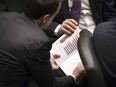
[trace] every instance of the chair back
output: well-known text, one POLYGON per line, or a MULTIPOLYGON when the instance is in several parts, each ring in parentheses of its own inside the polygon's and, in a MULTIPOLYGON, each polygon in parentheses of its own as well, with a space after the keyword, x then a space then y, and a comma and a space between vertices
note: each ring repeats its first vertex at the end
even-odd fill
POLYGON ((80 32, 80 37, 77 43, 78 50, 83 64, 86 72, 88 82, 89 86, 90 87, 107 87, 104 76, 102 72, 101 68, 97 59, 97 58, 94 47, 92 39, 93 35, 92 37, 92 33, 87 30, 86 31, 85 29, 80 32))

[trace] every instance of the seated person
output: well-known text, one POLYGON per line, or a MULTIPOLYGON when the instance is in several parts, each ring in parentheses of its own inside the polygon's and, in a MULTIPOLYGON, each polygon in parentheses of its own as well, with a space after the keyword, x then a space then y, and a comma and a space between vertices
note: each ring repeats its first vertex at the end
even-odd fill
POLYGON ((104 75, 106 80, 106 82, 108 85, 108 87, 116 87, 116 22, 104 22, 106 23, 101 23, 101 24, 97 26, 93 34, 93 38, 94 46, 95 47, 98 58, 99 61, 104 75))
POLYGON ((59 11, 61 5, 61 1, 59 0, 31 0, 27 5, 25 10, 24 13, 20 14, 15 12, 9 12, 1 15, 0 18, 1 23, 0 24, 0 87, 27 87, 29 79, 30 78, 32 78, 39 86, 40 87, 73 87, 75 84, 75 79, 79 77, 84 74, 84 71, 81 65, 77 65, 72 74, 73 75, 63 77, 55 78, 53 74, 52 69, 50 62, 50 55, 51 43, 45 32, 43 31, 42 27, 48 25, 56 15, 59 11))
MULTIPOLYGON (((96 26, 100 23, 106 21, 112 20, 114 16, 115 18, 116 16, 116 12, 114 2, 114 0, 95 0, 97 1, 93 0, 81 0, 81 5, 80 16, 79 20, 73 19, 74 18, 71 13, 73 5, 73 1, 75 0, 63 0, 62 3, 62 5, 60 10, 58 14, 54 19, 53 21, 45 30, 48 35, 54 37, 59 35, 59 36, 63 34, 64 32, 68 34, 72 34, 75 30, 77 25, 81 29, 87 29, 91 31, 92 32, 93 32, 96 26)), ((78 7, 77 8, 78 10, 78 7)))

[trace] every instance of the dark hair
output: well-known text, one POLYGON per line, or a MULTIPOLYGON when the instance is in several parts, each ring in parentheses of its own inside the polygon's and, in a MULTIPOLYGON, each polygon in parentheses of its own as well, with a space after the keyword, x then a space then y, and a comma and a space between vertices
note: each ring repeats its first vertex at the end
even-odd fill
POLYGON ((61 0, 30 0, 27 4, 25 9, 24 12, 25 15, 33 19, 37 19, 42 17, 43 16, 47 14, 53 15, 55 13, 58 8, 59 4, 60 4, 61 0))

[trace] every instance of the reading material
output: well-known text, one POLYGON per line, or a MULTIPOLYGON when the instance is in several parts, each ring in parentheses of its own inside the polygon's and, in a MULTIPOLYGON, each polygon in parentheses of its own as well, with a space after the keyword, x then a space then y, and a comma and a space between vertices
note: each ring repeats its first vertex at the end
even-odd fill
POLYGON ((52 55, 54 53, 62 55, 61 56, 61 57, 57 59, 55 59, 56 62, 62 70, 66 75, 72 75, 74 68, 79 64, 77 63, 81 63, 80 55, 79 55, 77 47, 77 43, 79 36, 79 31, 80 31, 78 27, 75 32, 70 36, 65 34, 63 35, 57 40, 53 43, 51 53, 52 55))

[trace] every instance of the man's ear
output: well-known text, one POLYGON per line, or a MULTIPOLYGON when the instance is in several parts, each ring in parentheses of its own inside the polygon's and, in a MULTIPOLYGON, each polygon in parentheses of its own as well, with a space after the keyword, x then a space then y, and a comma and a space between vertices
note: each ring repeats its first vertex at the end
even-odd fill
POLYGON ((45 14, 47 15, 43 16, 43 22, 44 24, 48 22, 50 18, 50 15, 49 14, 45 14))
POLYGON ((35 20, 37 23, 39 27, 40 25, 40 27, 44 25, 49 21, 50 17, 50 16, 51 15, 47 14, 43 16, 39 19, 35 20))

